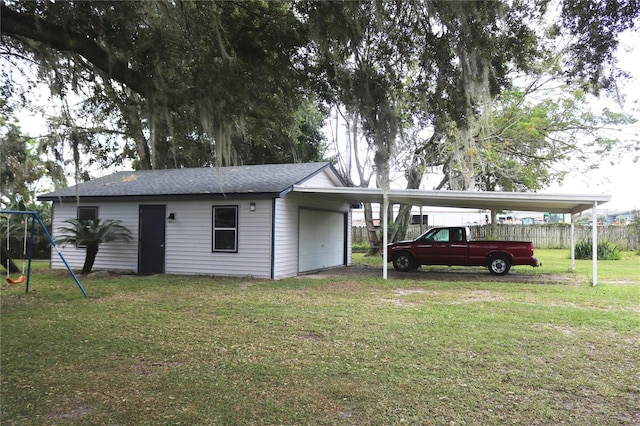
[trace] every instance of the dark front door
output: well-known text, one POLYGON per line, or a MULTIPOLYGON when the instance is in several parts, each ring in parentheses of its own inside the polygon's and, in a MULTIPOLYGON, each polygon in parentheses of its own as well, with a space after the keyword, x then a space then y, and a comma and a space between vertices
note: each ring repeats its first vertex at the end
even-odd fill
POLYGON ((164 273, 165 267, 165 237, 166 209, 166 205, 140 205, 139 210, 139 247, 138 274, 149 274, 164 273))

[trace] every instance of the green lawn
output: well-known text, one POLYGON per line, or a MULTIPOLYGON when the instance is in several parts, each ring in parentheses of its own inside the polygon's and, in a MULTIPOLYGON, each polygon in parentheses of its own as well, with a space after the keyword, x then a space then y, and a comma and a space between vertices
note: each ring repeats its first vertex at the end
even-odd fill
MULTIPOLYGON (((622 261, 599 262, 600 285, 589 287, 590 261, 579 261, 576 273, 569 273, 568 251, 538 250, 543 268, 514 267, 515 274, 568 275, 586 278, 556 283, 409 280, 321 275, 276 281, 170 276, 81 279, 90 296, 85 299, 67 272, 35 268, 29 295, 20 286, 0 290, 1 378, 0 425, 81 424, 85 425, 232 424, 436 424, 599 424, 632 425, 640 423, 640 256, 628 252, 622 261)), ((357 261, 380 265, 380 260, 358 257, 357 261)))

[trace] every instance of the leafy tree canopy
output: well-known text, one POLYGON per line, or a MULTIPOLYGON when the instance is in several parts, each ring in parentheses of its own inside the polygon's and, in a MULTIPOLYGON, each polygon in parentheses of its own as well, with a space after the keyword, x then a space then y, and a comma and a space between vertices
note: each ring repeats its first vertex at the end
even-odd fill
MULTIPOLYGON (((473 129, 485 102, 511 86, 513 71, 530 72, 537 62, 560 38, 568 43, 567 54, 558 69, 566 79, 593 93, 609 88, 619 75, 612 60, 620 32, 633 27, 640 12, 639 0, 590 0, 463 2, 440 1, 338 2, 192 1, 181 0, 149 2, 85 2, 1 1, 1 26, 4 58, 15 63, 32 60, 40 76, 65 103, 59 125, 66 127, 65 140, 72 145, 75 159, 87 154, 93 158, 134 157, 139 168, 195 166, 212 163, 315 159, 319 151, 317 98, 345 105, 348 114, 357 113, 363 133, 374 150, 379 185, 388 186, 389 164, 409 122, 433 131, 413 152, 422 151, 432 164, 448 164, 456 179, 448 184, 459 189, 473 186, 478 168, 475 160, 482 147, 473 129), (74 115, 68 101, 72 92, 82 103, 74 115), (114 152, 113 138, 124 138, 128 144, 114 152), (96 123, 84 122, 83 117, 95 118, 96 123)), ((3 92, 19 96, 19 89, 7 73, 3 92)), ((47 148, 56 150, 54 140, 47 148)))
POLYGON ((123 136, 135 144, 122 149, 121 156, 135 156, 140 168, 192 166, 246 161, 237 155, 248 136, 282 140, 283 148, 298 155, 304 154, 306 144, 319 142, 314 137, 287 139, 294 127, 303 132, 309 122, 298 118, 307 109, 308 87, 302 69, 301 47, 305 45, 303 29, 287 3, 275 2, 76 2, 19 1, 2 3, 2 32, 5 51, 14 60, 26 57, 37 65, 40 75, 58 96, 67 100, 72 92, 83 101, 80 115, 96 117, 98 122, 116 122, 115 128, 98 128, 85 122, 78 123, 68 114, 61 120, 68 130, 68 140, 95 157, 112 154, 113 142, 108 136, 123 136), (296 153, 299 143, 304 146, 296 153))
MULTIPOLYGON (((63 178, 60 168, 55 162, 43 160, 39 154, 37 143, 30 137, 24 134, 15 117, 7 114, 11 109, 0 108, 0 209, 22 210, 33 209, 37 189, 41 179, 45 176, 63 178)), ((62 183, 58 179, 55 183, 62 183)))

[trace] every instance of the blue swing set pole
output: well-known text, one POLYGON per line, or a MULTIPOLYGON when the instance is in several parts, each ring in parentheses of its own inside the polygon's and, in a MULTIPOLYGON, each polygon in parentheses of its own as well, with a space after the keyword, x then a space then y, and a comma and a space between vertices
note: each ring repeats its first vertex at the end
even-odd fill
MULTIPOLYGON (((41 220, 37 211, 18 211, 6 210, 4 211, 0 211, 0 214, 22 214, 31 215, 34 221, 36 220, 47 237, 52 247, 56 251, 66 267, 72 276, 77 285, 85 297, 88 296, 86 291, 60 251, 59 251, 55 242, 44 224, 41 220)), ((29 277, 27 277, 27 292, 28 290, 28 283, 29 277)), ((31 260, 29 258, 29 266, 31 260)), ((32 225, 32 227, 36 225, 32 225)), ((33 233, 32 236, 33 239, 33 233)))
POLYGON ((33 254, 34 237, 35 229, 35 223, 36 221, 34 215, 31 218, 31 230, 29 247, 28 260, 27 275, 25 288, 25 292, 28 293, 31 273, 31 269, 33 254))
POLYGON ((37 212, 33 212, 33 216, 37 221, 49 240, 52 246, 58 254, 72 276, 77 285, 85 297, 87 297, 87 293, 74 272, 73 271, 62 254, 58 249, 56 244, 52 237, 41 220, 37 212))

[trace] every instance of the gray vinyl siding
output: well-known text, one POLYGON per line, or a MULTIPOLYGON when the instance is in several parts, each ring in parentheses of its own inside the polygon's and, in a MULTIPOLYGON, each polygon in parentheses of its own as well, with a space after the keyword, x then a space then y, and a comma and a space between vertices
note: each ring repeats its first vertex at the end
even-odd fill
POLYGON ((274 278, 275 280, 298 275, 298 206, 290 195, 283 199, 275 199, 274 242, 274 278))
MULTIPOLYGON (((133 239, 129 241, 110 242, 100 245, 94 265, 93 270, 123 270, 133 272, 137 272, 137 246, 138 224, 138 205, 129 203, 88 203, 79 206, 97 206, 99 219, 106 219, 121 220, 123 225, 127 227, 131 232, 133 239)), ((53 239, 60 237, 59 227, 69 225, 62 222, 68 219, 76 219, 78 204, 68 203, 55 203, 53 211, 53 239)), ((84 263, 86 252, 85 248, 77 248, 71 244, 57 247, 73 269, 81 269, 84 263)), ((51 259, 51 269, 65 269, 64 263, 53 249, 51 259)))
MULTIPOLYGON (((148 204, 165 204, 167 214, 174 213, 176 218, 172 223, 166 223, 165 250, 165 270, 166 274, 244 276, 271 278, 271 200, 256 200, 256 211, 250 212, 250 201, 240 201, 208 202, 156 202, 148 204), (224 253, 212 252, 212 206, 238 206, 238 253, 224 253)), ((122 220, 124 225, 132 231, 133 240, 129 242, 114 242, 101 245, 94 266, 93 270, 123 270, 136 273, 138 269, 138 233, 139 203, 92 203, 91 206, 98 206, 98 216, 103 219, 122 220)), ((76 217, 76 204, 56 204, 54 210, 54 239, 60 234, 56 229, 63 225, 64 220, 76 217)), ((82 267, 85 257, 85 249, 79 249, 72 245, 58 248, 72 268, 77 269, 82 267)), ((64 265, 57 254, 52 251, 52 269, 64 269, 64 265)))
POLYGON ((337 184, 337 179, 333 173, 329 174, 329 171, 325 170, 324 171, 314 176, 309 179, 302 182, 300 186, 304 187, 313 188, 323 188, 327 187, 342 186, 337 184))
POLYGON ((165 269, 167 274, 192 274, 234 276, 249 276, 263 278, 270 278, 271 256, 271 200, 256 200, 256 211, 250 212, 250 201, 235 200, 219 202, 177 202, 167 203, 167 213, 175 212, 176 220, 166 226, 166 264, 165 269), (212 206, 238 206, 238 253, 212 252, 212 206))

